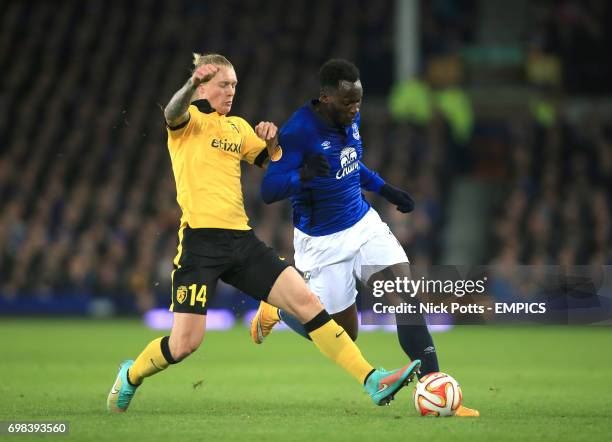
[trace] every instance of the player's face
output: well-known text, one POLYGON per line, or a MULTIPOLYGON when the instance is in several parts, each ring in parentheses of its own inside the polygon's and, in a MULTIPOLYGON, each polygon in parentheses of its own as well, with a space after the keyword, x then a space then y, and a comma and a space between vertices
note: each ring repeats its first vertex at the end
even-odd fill
POLYGON ((341 81, 339 88, 328 95, 322 95, 321 99, 327 106, 329 116, 335 124, 342 126, 347 126, 351 124, 359 111, 362 102, 363 90, 360 80, 355 82, 341 81))
POLYGON ((204 98, 208 100, 212 108, 221 114, 226 114, 230 112, 236 90, 237 78, 235 71, 232 67, 224 66, 219 66, 219 70, 210 81, 202 85, 204 98))

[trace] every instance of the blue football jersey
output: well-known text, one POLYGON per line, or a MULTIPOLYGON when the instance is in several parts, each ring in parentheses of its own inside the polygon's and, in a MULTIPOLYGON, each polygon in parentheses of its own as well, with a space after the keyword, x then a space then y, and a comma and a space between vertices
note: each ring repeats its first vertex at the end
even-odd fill
POLYGON ((317 114, 313 107, 314 102, 310 102, 296 111, 280 130, 279 141, 282 151, 280 158, 270 162, 262 184, 262 198, 268 203, 286 198, 290 198, 293 208, 293 222, 296 228, 311 236, 319 236, 333 233, 349 228, 360 220, 371 207, 362 194, 362 187, 368 190, 378 191, 385 182, 376 174, 368 170, 361 161, 362 153, 362 142, 359 130, 360 124, 360 113, 356 116, 351 125, 344 127, 331 126, 317 114), (331 170, 329 176, 315 178, 305 182, 300 182, 299 171, 308 157, 320 153, 324 154, 330 165, 331 170))

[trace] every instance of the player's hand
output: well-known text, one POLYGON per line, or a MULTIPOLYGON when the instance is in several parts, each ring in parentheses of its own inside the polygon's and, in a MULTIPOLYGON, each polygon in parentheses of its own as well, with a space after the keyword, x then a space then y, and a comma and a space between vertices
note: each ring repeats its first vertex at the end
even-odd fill
POLYGON ((192 75, 191 80, 194 86, 196 87, 203 83, 208 81, 213 78, 215 74, 219 71, 219 67, 212 64, 206 64, 197 68, 192 75))
POLYGON ((274 123, 263 121, 256 125, 254 129, 257 136, 262 139, 266 142, 266 148, 268 152, 269 157, 273 159, 273 156, 276 151, 278 144, 278 131, 277 127, 274 123))
POLYGON ((276 125, 271 122, 263 121, 255 126, 254 130, 258 137, 267 142, 275 140, 277 137, 277 132, 278 130, 276 125))
POLYGON ((324 154, 323 153, 319 153, 308 158, 305 162, 304 166, 300 170, 300 177, 301 181, 308 181, 313 179, 317 176, 328 176, 330 172, 330 166, 324 154))
POLYGON ((384 184, 381 189, 379 193, 381 196, 391 203, 397 206, 397 210, 403 213, 408 213, 414 210, 414 201, 410 195, 406 192, 389 184, 384 184))

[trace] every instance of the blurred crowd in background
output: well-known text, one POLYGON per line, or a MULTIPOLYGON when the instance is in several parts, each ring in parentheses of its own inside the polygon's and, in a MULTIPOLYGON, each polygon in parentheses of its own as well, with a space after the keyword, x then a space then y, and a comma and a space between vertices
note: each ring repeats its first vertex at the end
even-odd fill
POLYGON ((507 186, 507 192, 496 208, 493 227, 493 262, 502 264, 565 265, 608 265, 612 264, 611 238, 612 140, 612 126, 604 127, 597 115, 590 115, 590 122, 579 127, 561 122, 550 127, 536 126, 525 128, 520 128, 513 134, 508 164, 511 179, 507 186))
MULTIPOLYGON (((2 77, 0 116, 0 297, 6 305, 24 297, 53 298, 86 296, 111 299, 120 312, 136 312, 167 304, 180 215, 167 149, 162 107, 189 76, 192 51, 224 53, 234 64, 240 82, 233 112, 254 124, 263 119, 283 123, 297 107, 318 94, 317 66, 335 55, 353 60, 360 67, 365 90, 362 123, 366 164, 390 183, 407 189, 415 198, 418 208, 407 217, 371 193, 366 195, 392 229, 414 264, 442 264, 450 200, 456 178, 471 177, 494 189, 483 235, 488 245, 484 259, 473 264, 611 264, 612 119, 595 108, 575 119, 564 109, 564 102, 571 94, 598 98, 612 88, 611 58, 605 56, 611 37, 604 29, 612 9, 605 1, 569 2, 538 2, 526 13, 532 18, 520 40, 524 55, 517 81, 531 85, 530 109, 512 118, 483 115, 467 91, 478 79, 468 67, 469 49, 478 41, 477 27, 484 3, 474 0, 421 1, 420 72, 416 78, 393 81, 393 1, 266 0, 207 2, 139 0, 131 2, 71 1, 53 2, 4 1, 0 8, 0 70, 2 77)), ((243 170, 243 187, 247 212, 258 235, 290 259, 293 255, 290 204, 263 205, 258 192, 263 171, 247 166, 243 170)), ((226 289, 225 302, 239 295, 226 289)))

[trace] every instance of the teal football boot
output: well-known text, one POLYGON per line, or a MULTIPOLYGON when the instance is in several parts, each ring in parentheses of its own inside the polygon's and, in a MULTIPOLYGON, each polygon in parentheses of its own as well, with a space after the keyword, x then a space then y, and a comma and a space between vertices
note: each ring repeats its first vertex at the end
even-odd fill
POLYGON ((134 360, 126 360, 120 364, 119 371, 114 384, 107 398, 107 408, 109 412, 116 413, 122 413, 126 411, 135 392, 138 387, 128 383, 128 369, 134 364, 134 360))
POLYGON ((388 405, 398 391, 403 387, 411 382, 418 372, 421 365, 421 361, 417 359, 411 363, 399 369, 389 372, 381 368, 374 371, 368 378, 364 386, 366 391, 370 396, 375 404, 380 406, 384 405, 388 405))

